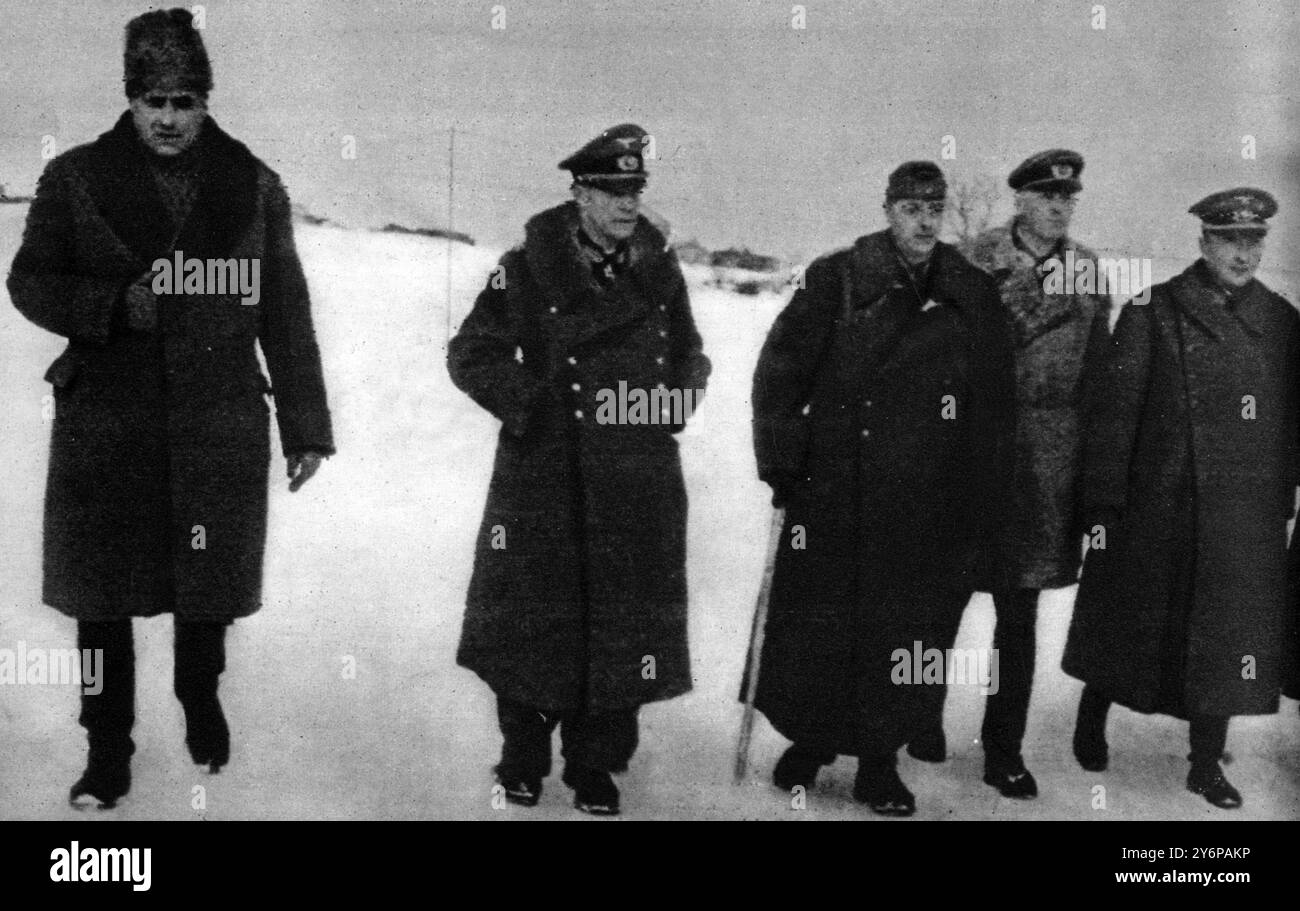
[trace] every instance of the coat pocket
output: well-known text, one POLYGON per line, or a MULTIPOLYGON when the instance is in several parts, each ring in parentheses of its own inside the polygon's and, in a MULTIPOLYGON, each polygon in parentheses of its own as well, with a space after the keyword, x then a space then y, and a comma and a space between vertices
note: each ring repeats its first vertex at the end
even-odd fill
POLYGON ((58 390, 66 390, 70 388, 79 372, 81 367, 80 359, 70 349, 64 351, 49 367, 44 376, 44 380, 50 383, 58 390))

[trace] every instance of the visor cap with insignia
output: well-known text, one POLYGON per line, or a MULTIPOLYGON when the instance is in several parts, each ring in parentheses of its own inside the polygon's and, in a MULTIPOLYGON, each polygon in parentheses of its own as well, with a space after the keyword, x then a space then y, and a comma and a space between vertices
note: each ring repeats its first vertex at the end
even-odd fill
POLYGON ((1083 189, 1079 178, 1084 167, 1083 157, 1077 152, 1064 149, 1053 149, 1038 153, 1028 158, 1013 170, 1008 179, 1008 183, 1013 190, 1043 193, 1056 192, 1077 193, 1083 189))
POLYGON ((636 192, 644 187, 648 176, 645 170, 643 152, 648 140, 648 133, 636 124, 626 123, 607 129, 576 152, 559 163, 559 168, 571 172, 574 182, 614 193, 636 192))
POLYGON ((1224 232, 1248 231, 1262 234, 1268 231, 1267 219, 1276 213, 1278 206, 1276 200, 1268 193, 1257 188, 1242 187, 1210 194, 1187 210, 1201 220, 1203 231, 1224 232))
POLYGON ((890 174, 886 191, 886 205, 898 200, 907 199, 930 201, 942 201, 946 199, 947 187, 943 172, 936 163, 929 161, 909 161, 901 165, 890 174))

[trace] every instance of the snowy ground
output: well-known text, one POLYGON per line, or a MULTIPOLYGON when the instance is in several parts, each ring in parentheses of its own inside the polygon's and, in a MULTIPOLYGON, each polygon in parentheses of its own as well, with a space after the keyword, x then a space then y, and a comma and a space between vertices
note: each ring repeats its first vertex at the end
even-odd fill
MULTIPOLYGON (((454 665, 454 650, 498 425, 452 386, 445 371, 446 245, 441 241, 299 226, 299 247, 309 276, 340 452, 303 491, 290 496, 275 464, 264 611, 232 628, 222 695, 233 731, 233 762, 214 779, 195 771, 183 747, 183 717, 171 691, 170 620, 137 621, 138 699, 133 791, 107 819, 580 818, 555 774, 537 809, 492 809, 490 768, 499 747, 490 693, 476 677, 454 665)), ((729 781, 740 708, 735 701, 770 515, 765 488, 753 477, 747 388, 762 337, 783 300, 773 295, 744 297, 697 285, 692 302, 715 372, 705 404, 680 442, 690 496, 691 643, 697 684, 691 695, 644 709, 641 747, 622 783, 626 818, 875 818, 850 800, 854 763, 844 759, 827 771, 801 811, 767 782, 785 742, 758 720, 750 780, 738 788, 729 781)), ((1041 608, 1039 670, 1025 753, 1044 795, 1030 804, 1005 800, 980 782, 979 688, 951 687, 945 719, 952 759, 940 767, 901 758, 901 774, 918 795, 921 819, 1294 819, 1300 816, 1300 718, 1289 700, 1280 715, 1232 722, 1228 774, 1247 796, 1244 810, 1224 814, 1184 790, 1186 729, 1181 722, 1116 710, 1110 726, 1111 772, 1094 776, 1076 768, 1068 744, 1079 686, 1058 669, 1073 598, 1073 590, 1051 593, 1041 608), (1105 809, 1094 809, 1097 784, 1105 788, 1105 809)), ((39 602, 40 515, 50 427, 42 417, 43 371, 63 343, 28 324, 6 303, 0 307, 0 510, 0 648, 70 648, 75 625, 39 602)), ((64 796, 85 762, 75 689, 65 686, 0 686, 0 819, 72 818, 64 796)), ((458 245, 453 257, 452 322, 460 320, 496 256, 458 245)), ((992 602, 981 594, 967 610, 957 647, 987 646, 991 636, 992 602)), ((0 261, 8 270, 27 206, 0 206, 0 261)))

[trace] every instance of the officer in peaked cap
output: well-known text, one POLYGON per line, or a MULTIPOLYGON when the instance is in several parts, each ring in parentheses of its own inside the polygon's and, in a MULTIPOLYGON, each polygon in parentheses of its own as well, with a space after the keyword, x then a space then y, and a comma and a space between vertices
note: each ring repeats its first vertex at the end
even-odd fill
POLYGON ((1147 305, 1123 307, 1087 421, 1081 495, 1084 528, 1122 526, 1106 550, 1091 550, 1084 566, 1063 662, 1064 671, 1085 682, 1075 736, 1076 756, 1094 758, 1093 772, 1106 766, 1105 722, 1110 703, 1189 721, 1188 789, 1223 810, 1242 806, 1243 796, 1226 780, 1221 765, 1231 716, 1274 714, 1288 668, 1284 630, 1288 623, 1286 525, 1294 514, 1300 447, 1300 317, 1290 303, 1255 278, 1276 201, 1261 189, 1237 188, 1212 194, 1188 209, 1202 221, 1199 259, 1174 279, 1152 286, 1147 305), (1240 673, 1242 655, 1253 656, 1253 674, 1240 673))
POLYGON ((607 129, 559 164, 559 169, 571 171, 576 185, 591 186, 616 195, 628 195, 640 192, 646 184, 647 176, 644 165, 644 149, 648 139, 647 132, 636 124, 626 123, 607 129))
POLYGON ((1085 165, 1080 153, 1063 149, 1052 149, 1031 156, 1014 169, 1007 180, 1014 191, 1057 192, 1072 194, 1081 192, 1082 184, 1079 178, 1085 165))
POLYGON ((1219 192, 1209 195, 1189 208, 1188 212, 1201 219, 1203 232, 1250 232, 1261 236, 1267 233, 1268 227, 1267 220, 1276 214, 1278 206, 1274 198, 1267 192, 1253 188, 1244 187, 1219 192))
POLYGON ((525 226, 523 246, 506 253, 498 266, 507 281, 490 280, 448 348, 448 368, 456 385, 503 422, 494 470, 477 546, 457 662, 478 674, 495 694, 503 745, 494 773, 507 801, 535 806, 552 762, 552 734, 558 725, 564 763, 563 780, 582 812, 609 816, 620 810, 620 794, 610 775, 626 770, 638 742, 638 708, 677 696, 692 688, 687 642, 686 493, 674 434, 686 424, 685 402, 702 396, 711 367, 694 324, 684 278, 663 234, 640 210, 647 133, 632 123, 609 128, 559 164, 573 174, 572 199, 535 215, 525 226), (660 402, 648 412, 610 414, 608 395, 616 388, 660 402), (661 424, 662 429, 627 427, 620 424, 661 424))
MULTIPOLYGON (((995 280, 1015 336, 1018 387, 1012 519, 992 592, 996 618, 992 649, 999 655, 1000 688, 986 698, 981 732, 986 782, 1008 798, 1030 799, 1038 795, 1037 781, 1026 767, 1022 753, 1033 683, 1038 605, 1041 591, 1075 585, 1082 557, 1075 508, 1082 449, 1083 404, 1075 392, 1099 364, 1107 347, 1110 301, 1104 287, 1077 285, 1067 292, 1045 283, 1047 271, 1068 263, 1097 262, 1097 255, 1069 234, 1084 158, 1075 151, 1054 148, 1030 156, 1012 170, 1007 183, 1016 191, 1014 217, 1007 223, 989 228, 963 245, 962 252, 995 280)), ((930 741, 942 743, 941 717, 936 717, 930 741)), ((915 741, 908 747, 914 756, 927 759, 915 741)))

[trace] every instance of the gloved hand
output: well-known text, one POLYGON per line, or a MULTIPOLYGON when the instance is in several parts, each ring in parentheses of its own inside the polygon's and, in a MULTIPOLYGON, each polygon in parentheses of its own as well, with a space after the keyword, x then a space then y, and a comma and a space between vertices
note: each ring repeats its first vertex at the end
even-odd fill
POLYGON ((125 289, 124 298, 126 323, 129 328, 136 331, 153 331, 157 325, 157 316, 158 300, 152 290, 153 272, 147 272, 125 289))
POLYGON ((303 453, 290 455, 287 459, 287 475, 290 480, 289 488, 290 492, 297 492, 318 470, 322 460, 326 457, 316 451, 308 451, 303 453))

